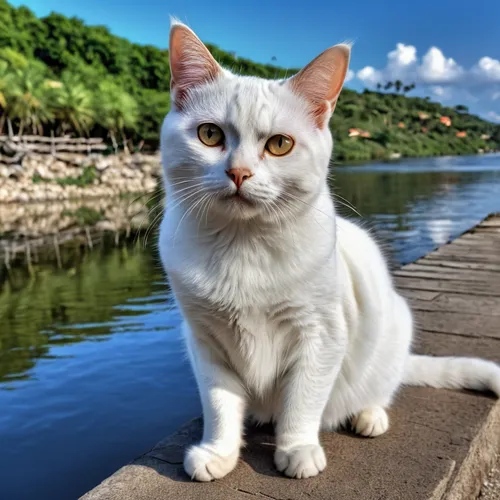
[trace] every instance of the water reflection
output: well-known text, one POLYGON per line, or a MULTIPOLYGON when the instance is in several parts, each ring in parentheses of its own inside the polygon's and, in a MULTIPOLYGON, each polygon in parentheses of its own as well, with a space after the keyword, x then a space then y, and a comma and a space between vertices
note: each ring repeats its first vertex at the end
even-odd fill
MULTIPOLYGON (((407 160, 404 165, 376 164, 365 167, 355 167, 339 168, 334 175, 334 191, 339 193, 356 207, 365 226, 371 228, 382 242, 394 261, 399 264, 413 261, 438 246, 457 236, 478 222, 489 213, 500 210, 500 155, 487 155, 476 157, 442 158, 420 160, 407 160)), ((359 219, 356 214, 339 205, 339 211, 344 215, 359 219)))
MULTIPOLYGON (((178 333, 179 314, 172 308, 168 290, 154 247, 154 230, 145 249, 145 234, 134 235, 138 212, 145 226, 155 220, 154 199, 149 205, 142 200, 129 213, 130 201, 105 200, 60 206, 22 207, 9 215, 1 208, 0 242, 7 249, 13 241, 22 247, 7 267, 4 253, 0 265, 0 447, 0 469, 2 473, 2 498, 31 499, 43 492, 51 500, 75 498, 176 428, 183 421, 199 412, 198 398, 178 333), (78 232, 75 238, 54 245, 53 237, 71 230, 78 232), (118 221, 113 227, 95 229, 103 220, 118 221), (92 242, 89 246, 86 228, 91 232, 92 242), (98 220, 83 217, 90 211, 98 220)), ((334 174, 333 188, 362 214, 362 223, 373 231, 395 263, 412 261, 473 225, 490 212, 500 210, 500 156, 412 161, 399 165, 375 164, 365 167, 338 168, 334 174)), ((340 205, 340 212, 356 219, 354 212, 340 205)))

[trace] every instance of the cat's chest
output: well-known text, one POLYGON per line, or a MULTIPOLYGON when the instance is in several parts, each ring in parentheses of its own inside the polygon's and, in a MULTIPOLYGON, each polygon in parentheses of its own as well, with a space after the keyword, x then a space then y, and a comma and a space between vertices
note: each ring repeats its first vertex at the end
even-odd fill
POLYGON ((182 266, 180 273, 184 283, 195 297, 231 310, 244 310, 250 306, 262 309, 283 298, 286 293, 286 285, 290 278, 285 269, 287 265, 282 256, 273 253, 264 247, 250 248, 242 245, 236 246, 212 245, 199 250, 193 255, 188 265, 182 266))
MULTIPOLYGON (((262 395, 279 381, 294 357, 295 353, 294 346, 297 342, 299 333, 294 321, 294 311, 284 311, 282 305, 280 314, 274 307, 263 309, 249 308, 243 311, 239 311, 233 316, 220 340, 224 345, 225 351, 228 355, 233 368, 237 371, 250 392, 256 395, 262 395)), ((220 333, 224 329, 218 329, 220 333)))

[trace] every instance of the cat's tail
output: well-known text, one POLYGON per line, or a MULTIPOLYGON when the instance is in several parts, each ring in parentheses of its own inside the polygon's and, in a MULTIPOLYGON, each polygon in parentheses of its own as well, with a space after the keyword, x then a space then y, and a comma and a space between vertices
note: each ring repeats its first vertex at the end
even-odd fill
POLYGON ((410 355, 403 379, 403 384, 418 386, 428 386, 438 388, 467 389, 481 391, 492 391, 500 398, 500 366, 492 362, 476 358, 458 357, 439 357, 420 355, 410 355))

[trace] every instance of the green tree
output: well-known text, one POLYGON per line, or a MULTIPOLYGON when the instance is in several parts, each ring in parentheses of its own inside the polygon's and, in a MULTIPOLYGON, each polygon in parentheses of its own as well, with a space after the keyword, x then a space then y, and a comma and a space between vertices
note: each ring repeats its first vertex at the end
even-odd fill
POLYGON ((52 99, 51 104, 55 117, 59 121, 61 130, 63 134, 71 130, 76 132, 81 135, 88 133, 95 120, 95 111, 94 107, 93 96, 83 84, 80 77, 66 70, 62 75, 60 82, 53 82, 49 85, 52 89, 51 95, 52 99))
POLYGON ((394 82, 394 87, 396 91, 396 92, 400 93, 399 92, 403 86, 403 82, 399 79, 394 82))
POLYGON ((30 64, 26 68, 13 70, 9 83, 10 87, 8 91, 6 113, 7 120, 16 121, 18 124, 18 134, 22 135, 26 127, 29 127, 33 133, 43 134, 43 125, 52 120, 53 114, 50 106, 49 87, 43 67, 38 64, 30 64))
POLYGON ((117 137, 120 136, 122 140, 124 151, 129 152, 126 133, 135 129, 139 115, 137 103, 133 97, 112 81, 106 80, 100 84, 94 99, 94 109, 96 114, 97 122, 100 126, 107 130, 112 141, 115 151, 118 151, 118 146, 117 137))

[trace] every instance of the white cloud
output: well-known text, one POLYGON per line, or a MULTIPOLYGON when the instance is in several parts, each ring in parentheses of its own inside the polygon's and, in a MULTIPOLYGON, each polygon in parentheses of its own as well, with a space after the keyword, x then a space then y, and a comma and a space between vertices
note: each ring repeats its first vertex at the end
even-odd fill
POLYGON ((446 94, 446 90, 444 87, 440 86, 435 86, 430 90, 437 96, 441 97, 445 95, 446 94))
POLYGON ((447 83, 455 81, 465 72, 452 58, 446 58, 441 50, 436 47, 431 47, 422 59, 422 63, 418 68, 418 74, 423 82, 428 83, 447 83))
POLYGON ((483 78, 487 80, 500 83, 500 61, 486 56, 480 59, 475 67, 473 67, 472 72, 476 74, 479 78, 483 78))
POLYGON ((374 87, 379 83, 383 84, 388 81, 400 80, 405 84, 416 83, 415 94, 426 95, 433 95, 440 101, 448 101, 453 100, 453 104, 472 103, 474 112, 478 112, 492 120, 498 121, 500 108, 492 111, 492 106, 496 109, 500 101, 500 60, 487 56, 481 57, 471 68, 466 68, 452 58, 445 55, 442 50, 435 46, 430 47, 423 56, 419 57, 415 46, 398 43, 395 49, 388 53, 385 67, 379 68, 368 65, 357 72, 356 77, 368 87, 374 87))
POLYGON ((500 113, 498 113, 494 111, 491 111, 487 113, 487 118, 493 121, 495 121, 500 123, 500 113))
POLYGON ((347 72, 345 79, 345 82, 348 82, 353 79, 355 75, 354 71, 353 71, 349 69, 347 72))
POLYGON ((367 84, 374 85, 379 82, 383 81, 383 73, 370 66, 366 66, 356 74, 357 78, 367 84))
MULTIPOLYGON (((398 43, 395 50, 388 53, 387 58, 387 64, 385 68, 378 70, 370 66, 365 67, 357 73, 357 77, 365 83, 370 84, 385 80, 392 80, 396 79, 416 81, 418 83, 439 85, 452 83, 458 80, 465 74, 465 70, 452 58, 447 58, 439 48, 435 47, 431 47, 418 63, 417 50, 415 46, 398 43)), ((484 71, 484 67, 491 68, 491 61, 484 62, 483 59, 487 59, 495 62, 499 62, 489 58, 484 58, 479 62, 483 61, 480 71, 484 71)))
POLYGON ((414 66, 417 61, 417 51, 415 47, 410 45, 405 45, 401 43, 398 43, 395 50, 388 53, 388 60, 387 69, 393 74, 395 79, 405 75, 414 66))

